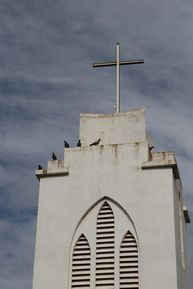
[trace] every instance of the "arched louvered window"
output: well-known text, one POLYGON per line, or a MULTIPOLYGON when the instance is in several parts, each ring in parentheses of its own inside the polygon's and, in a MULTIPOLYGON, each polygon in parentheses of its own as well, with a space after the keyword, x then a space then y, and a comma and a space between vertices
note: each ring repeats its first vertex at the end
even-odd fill
POLYGON ((80 289, 89 288, 90 286, 90 272, 91 254, 89 244, 85 236, 82 234, 79 238, 76 243, 73 251, 72 266, 72 281, 71 279, 72 284, 72 288, 80 289))
POLYGON ((138 259, 138 249, 136 241, 134 237, 129 230, 125 235, 122 241, 120 248, 120 289, 124 289, 128 288, 137 289, 139 288, 139 280, 138 259))
POLYGON ((105 289, 110 288, 114 289, 114 217, 113 212, 109 204, 105 201, 101 207, 98 214, 97 219, 96 243, 96 280, 96 288, 105 289))
POLYGON ((81 220, 77 227, 73 237, 71 250, 70 289, 139 289, 139 265, 138 252, 137 235, 133 221, 124 209, 110 199, 107 198, 100 201, 88 211, 81 220))

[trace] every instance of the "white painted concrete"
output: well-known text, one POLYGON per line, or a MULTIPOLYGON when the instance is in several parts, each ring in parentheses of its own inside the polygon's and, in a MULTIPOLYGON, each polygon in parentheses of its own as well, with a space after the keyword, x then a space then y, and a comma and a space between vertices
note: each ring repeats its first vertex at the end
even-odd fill
MULTIPOLYGON (((36 245, 33 289, 70 289, 70 275, 71 254, 74 243, 83 229, 92 233, 90 239, 92 248, 96 240, 95 229, 93 224, 102 201, 106 195, 114 211, 118 228, 123 222, 123 215, 127 212, 128 227, 136 238, 139 246, 140 282, 140 289, 187 289, 185 268, 182 271, 182 257, 180 235, 180 217, 182 221, 184 231, 184 219, 179 213, 179 199, 182 203, 181 182, 175 178, 179 177, 175 171, 177 167, 174 156, 167 154, 154 155, 154 159, 149 153, 144 113, 144 109, 117 115, 81 115, 80 132, 80 137, 84 146, 80 148, 73 148, 65 149, 65 157, 63 169, 58 165, 49 163, 48 171, 39 172, 40 184, 36 245), (90 147, 89 144, 102 137, 101 146, 90 147), (58 175, 53 172, 55 167, 57 174, 59 169, 70 172, 64 175, 58 175), (89 212, 89 219, 84 215, 89 212)), ((119 237, 124 232, 119 231, 119 237)), ((117 244, 121 242, 117 240, 117 244)))
POLYGON ((135 110, 124 113, 114 114, 80 114, 80 138, 83 146, 87 146, 101 137, 101 144, 105 145, 114 144, 121 144, 139 142, 143 142, 147 140, 146 134, 145 121, 145 109, 138 109, 140 110, 135 110))

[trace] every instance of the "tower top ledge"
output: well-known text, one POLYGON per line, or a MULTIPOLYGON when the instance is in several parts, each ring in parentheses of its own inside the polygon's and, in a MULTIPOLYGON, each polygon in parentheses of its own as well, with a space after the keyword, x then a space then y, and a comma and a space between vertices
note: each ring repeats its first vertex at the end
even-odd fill
POLYGON ((145 116, 145 108, 137 108, 139 109, 135 109, 130 111, 117 113, 105 114, 88 113, 80 113, 80 118, 107 118, 124 117, 137 117, 139 115, 144 114, 145 116))

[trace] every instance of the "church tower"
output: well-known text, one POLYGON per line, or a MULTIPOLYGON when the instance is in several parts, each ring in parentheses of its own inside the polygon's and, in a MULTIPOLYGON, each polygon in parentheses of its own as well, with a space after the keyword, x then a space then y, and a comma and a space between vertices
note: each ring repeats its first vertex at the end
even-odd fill
POLYGON ((46 169, 37 170, 36 175, 40 182, 35 257, 33 289, 188 289, 185 238, 186 223, 190 222, 187 209, 183 204, 183 196, 181 180, 174 152, 152 152, 152 145, 146 128, 145 113, 144 108, 123 113, 103 114, 80 114, 80 133, 81 147, 64 148, 64 160, 50 160, 46 169))
POLYGON ((142 64, 144 59, 138 60, 120 61, 120 48, 117 42, 117 62, 109 62, 95 63, 93 67, 116 66, 117 78, 117 91, 115 111, 113 114, 80 114, 80 140, 78 148, 64 148, 64 160, 54 159, 48 162, 47 169, 36 170, 36 175, 40 182, 34 274, 33 289, 188 289, 185 236, 186 223, 190 222, 187 208, 183 204, 183 197, 182 186, 174 152, 152 152, 153 147, 146 128, 145 109, 139 109, 120 114, 120 65, 142 64))

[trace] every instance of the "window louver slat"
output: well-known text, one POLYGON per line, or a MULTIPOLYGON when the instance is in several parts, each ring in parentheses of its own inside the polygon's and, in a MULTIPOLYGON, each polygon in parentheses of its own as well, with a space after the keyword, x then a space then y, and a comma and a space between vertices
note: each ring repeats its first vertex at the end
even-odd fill
POLYGON ((120 289, 138 289, 139 287, 138 263, 138 250, 136 241, 133 235, 128 231, 124 237, 124 238, 121 244, 120 251, 120 289))
POLYGON ((84 235, 81 235, 76 244, 73 251, 72 266, 72 288, 79 289, 89 288, 90 286, 90 261, 91 257, 90 248, 87 240, 84 235))
POLYGON ((107 202, 104 202, 98 214, 97 220, 96 243, 96 287, 100 289, 114 289, 114 216, 111 208, 107 202))

